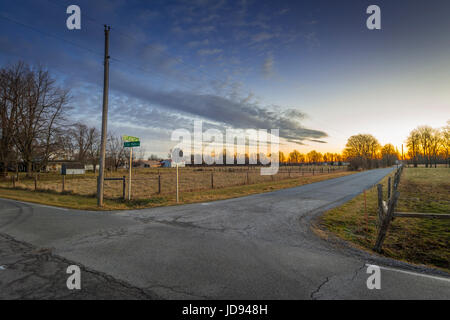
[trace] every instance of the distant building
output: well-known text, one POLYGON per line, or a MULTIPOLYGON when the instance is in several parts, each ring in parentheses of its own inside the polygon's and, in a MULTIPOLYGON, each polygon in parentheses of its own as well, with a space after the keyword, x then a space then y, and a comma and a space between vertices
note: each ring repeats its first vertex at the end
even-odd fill
POLYGON ((136 168, 146 168, 161 167, 161 165, 160 161, 154 160, 138 160, 133 162, 133 167, 136 168))
POLYGON ((70 175, 81 174, 85 174, 85 165, 80 163, 76 163, 75 162, 71 163, 66 163, 62 164, 61 169, 61 174, 64 175, 70 175))
MULTIPOLYGON (((94 171, 94 165, 92 164, 86 164, 85 166, 85 170, 88 171, 94 171)), ((98 163, 95 167, 95 171, 98 171, 99 169, 99 165, 98 163)))
MULTIPOLYGON (((163 160, 159 163, 161 163, 161 167, 167 168, 176 167, 176 165, 177 164, 173 163, 172 159, 165 159, 167 160, 163 160)), ((180 167, 185 167, 185 162, 182 162, 178 163, 179 168, 180 167)))

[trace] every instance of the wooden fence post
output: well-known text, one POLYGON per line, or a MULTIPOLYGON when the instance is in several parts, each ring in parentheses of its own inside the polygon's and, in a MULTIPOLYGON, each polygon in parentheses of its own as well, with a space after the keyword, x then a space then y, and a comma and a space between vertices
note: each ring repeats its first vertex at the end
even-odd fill
MULTIPOLYGON (((375 245, 373 249, 373 250, 377 252, 381 252, 382 250, 382 246, 386 236, 389 226, 394 215, 394 211, 396 203, 399 197, 399 192, 395 191, 393 195, 389 201, 387 212, 385 212, 384 217, 381 223, 377 237, 375 245)), ((385 208, 383 208, 384 212, 385 208)))
POLYGON ((214 189, 214 179, 213 172, 211 172, 211 189, 214 189))
POLYGON ((382 185, 380 184, 377 185, 378 197, 378 227, 380 227, 384 217, 383 204, 383 200, 382 185))
POLYGON ((126 176, 123 176, 122 180, 123 184, 123 200, 126 200, 126 176))
POLYGON ((387 196, 389 200, 391 196, 391 177, 389 177, 388 180, 388 189, 387 193, 388 191, 387 196))
POLYGON ((65 175, 62 175, 62 192, 66 191, 65 190, 65 175))
POLYGON ((161 194, 161 176, 159 172, 158 175, 158 194, 161 194))
POLYGON ((37 189, 37 173, 35 173, 34 179, 35 177, 34 182, 34 191, 38 190, 37 189))

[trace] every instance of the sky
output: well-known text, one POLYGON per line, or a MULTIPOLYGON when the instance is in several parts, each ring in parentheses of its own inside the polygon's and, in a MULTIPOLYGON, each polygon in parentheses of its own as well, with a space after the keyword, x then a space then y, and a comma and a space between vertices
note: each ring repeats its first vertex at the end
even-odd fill
POLYGON ((104 24, 110 25, 110 82, 108 130, 118 135, 139 136, 147 154, 166 155, 176 142, 170 141, 171 132, 179 127, 192 130, 193 120, 203 120, 204 128, 267 129, 280 129, 281 151, 296 149, 303 153, 314 149, 321 152, 342 152, 349 136, 360 133, 371 133, 383 144, 392 143, 400 149, 410 131, 421 124, 442 128, 450 118, 450 18, 450 1, 424 1, 408 0, 387 1, 342 0, 338 1, 186 0, 162 1, 112 0, 81 1, 67 0, 1 0, 0 5, 0 67, 22 60, 32 65, 40 64, 48 68, 59 84, 72 90, 70 121, 100 127, 103 83, 104 24), (81 30, 68 30, 66 26, 66 8, 73 3, 81 7, 81 30), (368 30, 366 8, 374 3, 381 8, 381 30, 368 30))

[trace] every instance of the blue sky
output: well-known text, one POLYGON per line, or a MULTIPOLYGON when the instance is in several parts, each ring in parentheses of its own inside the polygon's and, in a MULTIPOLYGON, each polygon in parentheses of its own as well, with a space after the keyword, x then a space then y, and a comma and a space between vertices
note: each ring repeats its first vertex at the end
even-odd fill
POLYGON ((147 153, 166 154, 174 143, 169 141, 171 131, 176 128, 190 128, 194 119, 203 119, 207 127, 260 128, 279 128, 287 149, 296 148, 303 152, 311 150, 340 152, 350 134, 371 133, 383 143, 391 142, 399 147, 411 129, 418 125, 443 126, 450 117, 450 37, 449 1, 364 1, 360 0, 322 1, 129 1, 3 0, 0 5, 0 63, 4 65, 21 59, 31 64, 40 63, 48 67, 61 83, 72 90, 73 120, 100 126, 103 72, 103 24, 111 24, 111 77, 109 129, 115 133, 140 136, 147 153), (82 16, 81 31, 67 31, 65 7, 72 4, 80 5, 82 16), (381 7, 382 29, 370 31, 366 27, 366 7, 375 3, 381 7))

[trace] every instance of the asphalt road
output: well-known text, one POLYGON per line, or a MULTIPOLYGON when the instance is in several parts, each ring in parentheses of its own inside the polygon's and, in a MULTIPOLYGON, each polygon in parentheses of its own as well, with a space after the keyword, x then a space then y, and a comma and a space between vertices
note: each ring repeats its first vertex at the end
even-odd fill
MULTIPOLYGON (((376 183, 393 169, 378 169, 289 189, 228 200, 179 206, 119 212, 89 212, 48 207, 9 200, 0 200, 0 233, 38 248, 47 248, 54 256, 66 259, 129 287, 151 297, 167 299, 450 299, 450 278, 448 274, 379 257, 342 245, 330 243, 317 237, 311 230, 311 222, 325 210, 345 202, 376 183), (369 290, 365 284, 368 277, 366 264, 381 265, 381 289, 369 290)), ((0 271, 0 290, 10 290, 5 279, 6 270, 0 271)))

